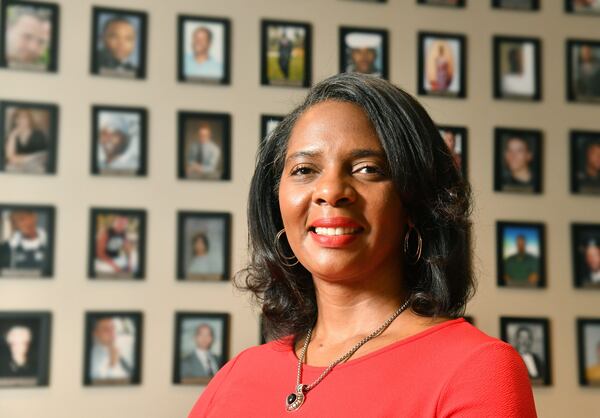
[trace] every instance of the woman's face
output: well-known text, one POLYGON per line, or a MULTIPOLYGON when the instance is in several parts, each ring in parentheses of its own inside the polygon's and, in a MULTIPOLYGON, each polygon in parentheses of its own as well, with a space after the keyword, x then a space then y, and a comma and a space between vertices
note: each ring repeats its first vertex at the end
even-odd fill
POLYGON ((385 155, 373 126, 361 108, 355 104, 332 101, 326 101, 310 107, 297 121, 289 140, 279 191, 279 205, 288 241, 294 253, 302 264, 314 275, 331 280, 342 280, 359 279, 369 273, 378 273, 383 269, 400 269, 404 226, 406 222, 400 197, 387 173, 385 155))

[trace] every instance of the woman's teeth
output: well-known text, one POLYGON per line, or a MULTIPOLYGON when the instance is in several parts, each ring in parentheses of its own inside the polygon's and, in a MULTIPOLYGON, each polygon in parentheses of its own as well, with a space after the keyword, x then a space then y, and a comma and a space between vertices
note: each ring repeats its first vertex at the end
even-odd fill
POLYGON ((356 233, 359 230, 356 228, 341 228, 343 227, 334 228, 316 227, 315 229, 315 233, 319 235, 335 236, 338 235, 347 235, 356 233))

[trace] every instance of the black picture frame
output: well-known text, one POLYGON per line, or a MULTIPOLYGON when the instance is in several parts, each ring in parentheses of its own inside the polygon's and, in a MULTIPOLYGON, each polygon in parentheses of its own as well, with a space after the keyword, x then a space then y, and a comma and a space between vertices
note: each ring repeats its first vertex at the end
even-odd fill
MULTIPOLYGON (((91 172, 93 175, 138 177, 147 175, 148 131, 148 113, 146 108, 103 105, 92 105, 92 129, 91 136, 92 140, 91 149, 91 172), (104 154, 99 152, 100 144, 99 133, 102 128, 102 124, 100 120, 103 112, 113 114, 112 120, 105 122, 110 126, 109 129, 113 131, 120 129, 128 129, 126 140, 131 141, 137 138, 138 145, 137 158, 138 162, 137 167, 129 168, 119 168, 119 154, 116 158, 116 167, 110 167, 108 162, 101 163, 100 160, 104 154), (138 127, 132 125, 131 116, 135 115, 139 121, 138 127), (113 116, 121 114, 120 118, 115 120, 113 116), (107 167, 100 167, 105 164, 107 167)), ((121 151, 120 157, 126 156, 127 148, 121 151)), ((121 137, 125 136, 124 132, 121 137)))
MULTIPOLYGON (((375 75, 387 80, 389 77, 389 34, 387 29, 366 27, 346 26, 341 26, 339 29, 339 69, 340 73, 351 71, 356 71, 362 73, 375 75), (377 54, 381 54, 381 58, 379 64, 381 68, 380 71, 362 71, 350 68, 352 66, 349 60, 349 54, 353 53, 348 51, 354 48, 346 42, 347 37, 355 34, 359 36, 354 38, 362 36, 367 43, 371 40, 378 38, 380 39, 380 46, 370 48, 363 44, 359 49, 365 49, 372 50, 374 55, 373 62, 373 67, 378 59, 377 54)), ((360 39, 355 40, 360 43, 360 39)))
MULTIPOLYGON (((0 241, 0 278, 34 278, 47 279, 53 277, 55 242, 55 207, 47 205, 3 204, 0 207, 0 241), (19 212, 21 216, 35 214, 36 219, 36 230, 41 229, 37 242, 39 246, 37 250, 26 249, 19 245, 14 248, 8 243, 2 226, 8 224, 2 219, 6 216, 14 216, 14 212, 19 212), (24 267, 33 263, 43 263, 38 267, 24 267), (39 219, 43 219, 45 229, 40 228, 39 219)), ((12 230, 10 238, 15 238, 12 230)))
POLYGON ((540 194, 543 190, 543 157, 544 153, 543 142, 543 134, 542 130, 517 128, 497 127, 494 130, 494 190, 497 192, 527 194, 540 194), (531 181, 522 181, 513 175, 509 164, 519 163, 518 154, 523 152, 531 154, 531 160, 527 168, 530 173, 531 181), (517 157, 516 162, 510 163, 506 162, 507 143, 512 140, 514 145, 510 147, 517 157), (526 149, 522 151, 524 145, 526 149))
POLYGON ((56 104, 46 103, 38 103, 19 101, 0 101, 0 172, 24 174, 35 174, 50 175, 56 173, 59 138, 59 108, 56 104), (15 167, 7 169, 6 152, 6 142, 8 138, 7 127, 11 124, 7 120, 7 112, 12 108, 28 112, 30 120, 35 120, 35 112, 41 112, 46 113, 47 125, 44 129, 33 129, 34 134, 36 130, 41 133, 36 135, 39 138, 44 137, 49 142, 46 156, 42 156, 38 151, 34 152, 40 157, 34 157, 38 159, 43 158, 45 161, 44 167, 32 166, 29 164, 21 168, 15 167))
POLYGON ((230 352, 230 317, 229 313, 223 312, 176 312, 175 319, 174 351, 172 380, 173 384, 192 385, 206 385, 214 375, 209 369, 206 374, 202 369, 205 369, 199 359, 193 351, 182 357, 183 345, 183 329, 185 321, 190 321, 195 324, 190 327, 196 327, 196 333, 199 327, 205 325, 209 327, 213 336, 213 340, 210 349, 216 339, 221 349, 216 353, 211 351, 212 357, 219 370, 229 360, 230 352), (220 323, 220 328, 218 334, 214 328, 214 323, 220 323))
POLYGON ((88 278, 99 280, 141 280, 145 278, 146 246, 147 239, 146 230, 146 211, 141 209, 98 207, 92 207, 90 211, 88 257, 88 278), (98 250, 97 244, 99 228, 97 224, 100 217, 113 217, 114 222, 118 221, 114 217, 127 218, 127 224, 123 225, 119 224, 119 229, 128 228, 133 219, 137 223, 136 227, 137 242, 133 241, 137 253, 133 255, 129 254, 125 255, 116 253, 122 251, 124 247, 131 245, 132 241, 127 236, 131 232, 124 230, 118 231, 111 227, 112 231, 108 230, 107 246, 120 244, 120 248, 113 248, 105 250, 115 253, 114 258, 107 254, 107 258, 112 258, 109 262, 95 257, 98 250), (120 264, 133 262, 137 264, 135 271, 114 271, 115 267, 125 269, 120 264), (113 244, 108 241, 112 240, 113 244))
POLYGON ((569 14, 579 15, 596 16, 600 15, 600 7, 597 7, 597 8, 590 11, 580 10, 573 4, 573 0, 564 0, 564 11, 569 14))
MULTIPOLYGON (((36 72, 41 72, 54 73, 58 71, 58 56, 59 44, 60 22, 60 6, 55 3, 49 3, 36 1, 16 0, 4 0, 0 5, 0 29, 2 32, 0 35, 0 68, 4 68, 36 72), (6 43, 7 37, 9 8, 16 6, 34 10, 38 21, 43 20, 49 22, 52 29, 48 39, 49 43, 48 50, 39 52, 38 60, 46 58, 48 63, 25 63, 19 62, 13 63, 7 56, 6 43), (42 11, 44 15, 49 14, 50 18, 46 19, 46 16, 39 16, 42 11)), ((40 32, 43 32, 40 27, 40 32)))
MULTIPOLYGON (((312 24, 305 22, 286 20, 262 19, 260 24, 261 38, 261 58, 260 79, 261 85, 300 88, 310 87, 312 83, 312 24), (279 64, 280 69, 279 72, 283 74, 284 81, 271 80, 269 73, 268 55, 269 39, 268 31, 271 26, 280 26, 299 29, 304 31, 304 60, 302 64, 302 78, 293 82, 286 82, 286 70, 281 68, 281 64, 279 64)), ((289 62, 285 66, 291 66, 291 57, 289 62)), ((288 53, 292 54, 293 48, 288 53)))
POLYGON ((49 387, 52 315, 49 311, 0 311, 0 388, 49 387), (29 334, 28 354, 26 364, 21 366, 19 371, 15 373, 13 368, 9 366, 11 354, 8 346, 9 332, 16 332, 13 338, 26 338, 29 334))
POLYGON ((572 102, 595 104, 600 104, 600 40, 580 39, 567 39, 566 44, 566 91, 567 101, 572 102), (590 47, 590 54, 596 54, 596 65, 594 73, 590 76, 588 80, 581 83, 575 80, 576 71, 574 54, 578 52, 575 48, 590 47), (591 90, 591 92, 582 91, 586 89, 591 90))
POLYGON ((588 154, 594 153, 595 154, 600 153, 600 131, 572 130, 570 133, 570 189, 572 194, 591 195, 600 195, 600 167, 591 167, 591 169, 597 171, 595 176, 591 176, 585 167, 588 154), (593 146, 593 150, 589 149, 593 146))
MULTIPOLYGON (((84 345, 83 386, 118 386, 137 385, 141 383, 141 375, 143 335, 143 313, 139 311, 86 311, 85 316, 84 345), (107 319, 113 320, 118 319, 124 322, 123 319, 128 319, 130 323, 121 324, 121 333, 130 333, 129 337, 134 339, 133 346, 129 351, 130 356, 134 360, 121 358, 119 362, 119 369, 105 373, 113 375, 108 377, 99 377, 95 376, 97 373, 90 370, 93 366, 94 356, 91 351, 94 349, 94 339, 93 335, 94 329, 98 322, 107 319), (131 324, 136 328, 131 331, 131 324)), ((118 347, 118 340, 114 345, 123 352, 123 347, 118 347)), ((117 329, 115 338, 119 337, 117 329)))
POLYGON ((600 267, 596 269, 594 264, 590 265, 600 258, 600 223, 593 223, 573 222, 571 226, 572 252, 573 278, 574 287, 581 289, 600 289, 600 267))
MULTIPOLYGON (((225 85, 230 84, 231 70, 231 23, 230 19, 226 18, 197 15, 178 15, 178 45, 177 49, 178 81, 194 84, 195 83, 202 84, 225 85), (223 37, 222 66, 222 76, 220 77, 197 75, 190 75, 186 69, 186 57, 185 50, 186 32, 185 28, 186 24, 195 22, 211 25, 222 25, 223 29, 223 37)), ((211 40, 213 35, 211 33, 211 40)))
MULTIPOLYGON (((500 331, 502 340, 512 345, 522 357, 530 378, 532 385, 537 386, 548 386, 552 385, 552 361, 550 343, 551 339, 549 321, 547 318, 537 317, 526 317, 502 316, 500 319, 500 331), (514 334, 524 333, 529 333, 529 341, 525 341, 520 344, 531 344, 538 349, 529 348, 529 351, 524 353, 518 347, 519 342, 513 341, 519 337, 508 331, 510 327, 517 327, 514 334), (535 341, 535 330, 531 328, 536 328, 541 329, 541 341, 535 341), (526 361, 524 355, 529 355, 526 361), (541 373, 538 368, 542 369, 541 373), (542 347, 538 347, 541 343, 542 347), (533 366, 533 370, 529 368, 533 366), (536 372, 534 375, 532 371, 536 372)), ((523 349, 528 348, 522 346, 523 349)))
POLYGON ((580 317, 576 318, 578 366, 578 378, 580 386, 591 387, 600 387, 600 317, 580 317), (589 328, 593 328, 595 336, 594 341, 588 341, 589 328), (593 354, 588 352, 596 349, 596 363, 592 363, 589 359, 593 354))
MULTIPOLYGON (((467 71, 466 67, 467 41, 466 36, 462 34, 441 32, 426 32, 422 31, 418 33, 418 57, 417 90, 419 95, 434 97, 457 98, 466 98, 467 94, 467 81, 466 77, 467 71), (425 43, 430 39, 447 42, 457 42, 458 48, 458 55, 455 59, 459 66, 458 71, 452 71, 459 75, 459 84, 457 89, 453 92, 440 91, 437 87, 428 90, 425 80, 426 76, 426 56, 427 51, 425 43)), ((452 85, 452 81, 448 84, 448 88, 452 85)))
POLYGON ((177 249, 176 258, 177 262, 176 273, 178 281, 200 282, 205 281, 229 281, 231 272, 231 214, 226 212, 194 211, 178 211, 177 216, 177 249), (198 239, 202 238, 209 256, 212 248, 215 252, 214 240, 221 243, 218 247, 220 254, 215 255, 210 259, 199 260, 195 268, 201 271, 200 273, 191 274, 187 270, 186 265, 194 264, 191 245, 186 245, 186 237, 194 242, 198 239), (195 220, 200 226, 197 231, 190 232, 186 230, 186 224, 191 220, 195 220), (221 223, 219 225, 209 228, 209 221, 221 223), (203 272, 205 269, 218 271, 203 272))
POLYGON ((417 0, 417 4, 421 5, 438 6, 452 8, 466 8, 466 0, 417 0))
POLYGON ((528 37, 502 36, 493 36, 493 57, 494 79, 493 91, 495 99, 534 101, 542 101, 541 42, 539 38, 528 37), (518 89, 520 84, 525 84, 523 80, 529 76, 533 77, 533 86, 526 87, 533 87, 533 92, 529 94, 523 93, 504 91, 508 88, 503 88, 504 83, 510 85, 512 80, 513 89, 518 89), (510 52, 516 51, 521 54, 515 56, 509 56, 507 60, 508 64, 503 59, 503 47, 508 44, 514 46, 510 52), (530 44, 533 48, 533 52, 531 58, 533 62, 533 68, 528 76, 529 68, 524 49, 530 44), (503 65, 509 67, 507 73, 503 73, 503 65), (520 49, 515 49, 518 44, 520 49))
POLYGON ((275 127, 277 125, 284 119, 285 115, 262 114, 261 117, 261 134, 259 143, 262 144, 264 143, 267 137, 272 131, 275 127), (275 124, 275 126, 272 125, 275 124))
POLYGON ((540 9, 540 4, 539 0, 527 0, 527 4, 523 4, 524 2, 522 1, 518 3, 513 0, 505 1, 507 0, 492 0, 492 8, 497 9, 509 10, 520 11, 536 11, 540 9))
MULTIPOLYGON (((147 12, 136 10, 93 6, 92 11, 92 25, 90 52, 91 52, 90 69, 91 74, 115 78, 128 79, 145 79, 146 75, 148 16, 147 12), (139 32, 136 32, 138 45, 130 53, 124 60, 125 64, 121 65, 115 62, 110 62, 110 66, 116 66, 103 71, 104 66, 101 65, 99 45, 98 39, 100 27, 100 18, 103 14, 114 15, 121 19, 126 19, 131 25, 131 19, 139 19, 139 32), (137 48, 137 66, 129 65, 131 68, 127 68, 127 59, 135 52, 137 48)), ((109 61, 115 58, 110 56, 106 58, 109 61)))
POLYGON ((524 289, 529 288, 542 288, 546 287, 546 249, 545 224, 540 222, 508 221, 501 220, 496 222, 496 248, 497 270, 497 287, 524 289), (523 256, 519 256, 518 241, 519 236, 523 236, 524 245, 527 246, 527 240, 531 241, 532 235, 534 240, 537 240, 537 250, 538 254, 527 253, 527 247, 525 247, 524 252, 528 257, 524 259, 523 256), (505 240, 515 241, 516 252, 509 255, 505 253, 505 240), (537 276, 531 276, 536 273, 537 268, 537 276), (526 275, 526 277, 517 277, 526 275), (512 263, 507 266, 508 262, 512 263))
POLYGON ((207 181, 216 181, 231 180, 231 115, 227 113, 184 111, 178 111, 178 132, 177 175, 179 179, 207 181), (196 131, 200 129, 202 125, 206 126, 210 133, 211 137, 208 142, 212 143, 218 147, 220 151, 218 155, 216 164, 211 163, 209 173, 205 174, 202 172, 195 174, 190 174, 188 171, 187 162, 189 157, 186 151, 186 146, 190 141, 192 131, 196 136, 196 131), (214 136, 215 129, 221 135, 214 136), (195 129, 187 124, 198 125, 195 129), (220 136, 220 141, 214 141, 220 136))
POLYGON ((451 153, 460 170, 460 171, 464 178, 468 178, 469 152, 468 154, 469 147, 468 128, 464 126, 448 125, 437 125, 439 131, 446 144, 450 147, 450 141, 454 141, 454 148, 451 153), (450 139, 448 138, 449 134, 453 135, 450 139), (459 142, 455 140, 459 138, 459 142))

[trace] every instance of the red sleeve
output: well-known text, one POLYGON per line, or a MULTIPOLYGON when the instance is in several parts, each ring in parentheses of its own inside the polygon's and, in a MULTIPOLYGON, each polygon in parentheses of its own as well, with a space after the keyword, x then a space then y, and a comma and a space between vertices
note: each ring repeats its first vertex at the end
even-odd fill
POLYGON ((213 377, 198 398, 188 416, 188 418, 207 418, 209 415, 211 402, 215 394, 221 385, 226 379, 232 369, 239 358, 244 353, 245 349, 235 357, 226 363, 213 377))
POLYGON ((446 383, 441 393, 437 407, 437 416, 445 418, 537 418, 531 385, 526 368, 520 356, 512 346, 502 341, 498 340, 483 345, 466 358, 446 383))

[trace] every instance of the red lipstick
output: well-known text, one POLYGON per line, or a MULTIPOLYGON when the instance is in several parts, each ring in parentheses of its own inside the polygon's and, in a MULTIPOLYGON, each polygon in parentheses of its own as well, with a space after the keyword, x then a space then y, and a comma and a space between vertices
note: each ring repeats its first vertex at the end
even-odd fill
POLYGON ((315 220, 309 227, 309 231, 312 238, 321 246, 329 248, 341 248, 353 242, 363 230, 362 226, 352 219, 347 217, 333 217, 329 218, 323 218, 315 220))

